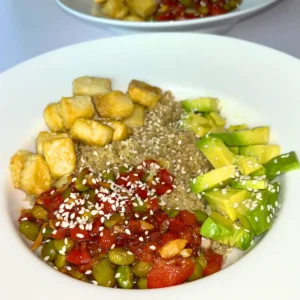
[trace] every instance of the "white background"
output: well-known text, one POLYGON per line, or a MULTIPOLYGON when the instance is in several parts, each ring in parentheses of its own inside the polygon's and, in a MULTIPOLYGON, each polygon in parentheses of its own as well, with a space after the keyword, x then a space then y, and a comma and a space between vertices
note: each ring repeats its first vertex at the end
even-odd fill
MULTIPOLYGON (((0 0, 0 73, 17 64, 42 53, 68 45, 89 40, 107 37, 114 35, 106 29, 87 24, 73 17, 68 15, 57 6, 54 0, 0 0)), ((280 0, 280 2, 260 14, 242 21, 237 26, 227 33, 227 35, 266 45, 285 52, 294 56, 300 59, 300 0, 280 0)))

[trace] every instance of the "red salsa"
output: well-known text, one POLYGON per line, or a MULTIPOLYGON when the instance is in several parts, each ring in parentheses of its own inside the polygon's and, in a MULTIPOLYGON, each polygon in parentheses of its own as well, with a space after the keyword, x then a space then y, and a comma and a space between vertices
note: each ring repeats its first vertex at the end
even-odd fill
POLYGON ((135 167, 122 166, 117 175, 108 170, 96 176, 90 169, 82 169, 79 174, 68 177, 67 183, 58 188, 54 188, 38 196, 32 209, 23 211, 19 219, 21 233, 34 242, 32 249, 34 250, 41 246, 41 257, 48 263, 61 272, 80 280, 108 287, 135 288, 157 288, 173 286, 188 281, 192 281, 212 274, 220 270, 223 262, 223 256, 216 253, 210 249, 201 249, 201 237, 199 231, 203 220, 199 220, 196 213, 185 210, 166 209, 162 196, 167 193, 171 193, 174 188, 174 176, 153 160, 148 160, 135 167))

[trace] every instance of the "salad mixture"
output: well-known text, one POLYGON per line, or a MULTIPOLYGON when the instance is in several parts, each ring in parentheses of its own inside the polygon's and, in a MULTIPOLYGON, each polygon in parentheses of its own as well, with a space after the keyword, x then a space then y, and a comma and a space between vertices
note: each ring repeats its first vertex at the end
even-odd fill
POLYGON ((174 21, 201 18, 225 14, 238 8, 242 0, 142 0, 144 1, 136 0, 95 0, 96 3, 100 3, 102 14, 111 18, 129 21, 174 21))
POLYGON ((172 94, 138 80, 131 80, 127 93, 111 89, 111 79, 84 76, 73 80, 73 97, 64 97, 57 103, 51 103, 44 109, 44 119, 50 131, 41 131, 36 140, 36 153, 20 149, 11 159, 10 168, 13 185, 25 192, 33 205, 30 209, 23 209, 18 221, 20 233, 32 242, 31 250, 36 251, 46 263, 62 273, 82 281, 108 287, 147 289, 168 287, 196 280, 220 271, 228 254, 233 248, 248 251, 253 247, 255 239, 269 230, 281 205, 279 198, 280 184, 274 179, 281 174, 300 168, 300 164, 295 152, 280 154, 280 145, 268 144, 270 130, 268 126, 248 128, 244 123, 227 127, 225 118, 221 114, 220 100, 213 98, 198 98, 179 102, 174 100, 172 94))

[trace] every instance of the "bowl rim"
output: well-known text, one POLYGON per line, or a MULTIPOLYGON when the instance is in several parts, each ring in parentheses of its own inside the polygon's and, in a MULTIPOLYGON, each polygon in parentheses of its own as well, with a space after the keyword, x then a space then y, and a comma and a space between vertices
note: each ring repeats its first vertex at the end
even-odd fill
POLYGON ((274 4, 281 0, 264 0, 265 2, 250 8, 242 9, 239 8, 229 13, 217 16, 213 16, 205 18, 201 18, 189 20, 175 21, 151 22, 145 22, 147 21, 140 22, 126 21, 113 19, 104 17, 96 16, 78 11, 67 5, 62 2, 65 0, 56 0, 57 5, 62 9, 68 13, 85 20, 91 22, 100 23, 108 25, 124 27, 130 28, 151 29, 166 29, 174 27, 187 27, 195 25, 203 25, 212 24, 216 22, 220 22, 235 19, 240 19, 249 15, 253 14, 258 11, 262 10, 274 4))

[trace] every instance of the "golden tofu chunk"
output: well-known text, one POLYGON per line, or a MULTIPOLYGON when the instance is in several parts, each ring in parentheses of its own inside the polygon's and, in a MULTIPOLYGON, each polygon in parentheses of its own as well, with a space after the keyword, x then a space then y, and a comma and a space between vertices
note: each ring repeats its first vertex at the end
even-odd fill
POLYGON ((130 14, 130 15, 127 16, 122 20, 127 21, 136 22, 140 22, 144 20, 138 16, 130 14))
POLYGON ((44 111, 44 119, 47 125, 52 132, 61 132, 65 130, 64 123, 63 125, 63 120, 60 114, 60 107, 58 103, 52 103, 48 105, 47 106, 44 111))
POLYGON ((158 251, 160 255, 163 259, 167 259, 175 256, 181 253, 181 252, 185 247, 187 243, 187 240, 185 239, 177 239, 169 242, 160 248, 158 251))
POLYGON ((158 6, 158 1, 156 0, 126 0, 126 3, 129 7, 132 10, 138 15, 144 19, 148 17, 153 14, 156 10, 158 6))
POLYGON ((43 132, 40 132, 36 140, 36 148, 37 154, 44 156, 43 155, 43 151, 42 146, 43 142, 49 140, 59 138, 68 137, 70 136, 66 133, 52 133, 45 131, 41 131, 43 132))
POLYGON ((15 188, 20 188, 20 184, 21 172, 23 171, 25 163, 27 156, 31 155, 34 153, 24 150, 19 150, 11 157, 10 161, 10 165, 9 167, 11 174, 12 181, 15 188))
POLYGON ((113 133, 113 129, 109 126, 96 121, 82 118, 77 120, 73 125, 70 131, 71 136, 76 140, 88 145, 104 146, 112 141, 113 133))
POLYGON ((119 119, 123 119, 129 117, 133 112, 134 108, 134 104, 130 98, 120 91, 114 91, 104 95, 98 95, 93 97, 95 107, 100 117, 104 118, 119 119))
POLYGON ((180 253, 181 256, 185 258, 190 257, 192 254, 192 249, 188 248, 189 249, 183 249, 180 253))
POLYGON ((63 123, 66 129, 70 129, 75 121, 80 118, 86 118, 91 119, 94 115, 94 108, 91 97, 89 96, 76 96, 72 97, 63 97, 60 102, 60 113, 63 120, 63 123))
POLYGON ((122 19, 128 14, 129 10, 129 8, 124 4, 124 0, 106 0, 108 1, 104 3, 102 7, 102 13, 107 16, 113 18, 118 19, 122 19))
POLYGON ((114 129, 112 140, 115 141, 119 141, 127 139, 129 135, 130 134, 129 129, 123 122, 117 121, 111 121, 106 124, 108 125, 114 129))
POLYGON ((95 3, 103 3, 107 1, 108 0, 94 0, 95 3))
POLYGON ((63 176, 71 173, 75 170, 76 164, 76 156, 75 147, 73 141, 69 136, 64 138, 55 138, 47 140, 42 143, 42 149, 45 159, 49 166, 50 171, 53 178, 57 179, 63 176))
POLYGON ((73 94, 76 95, 86 95, 93 96, 99 94, 106 94, 110 92, 111 90, 111 80, 107 78, 103 78, 84 76, 82 77, 76 78, 73 82, 73 94))
POLYGON ((26 194, 33 195, 39 195, 44 192, 48 190, 51 186, 52 182, 52 178, 50 172, 49 167, 45 160, 42 156, 35 154, 30 154, 32 155, 27 155, 25 160, 24 167, 21 173, 20 178, 20 187, 26 194))
POLYGON ((159 87, 152 86, 144 82, 135 80, 132 80, 129 85, 128 92, 129 97, 131 98, 133 102, 138 103, 144 106, 148 107, 152 107, 161 99, 162 95, 162 91, 159 87))
POLYGON ((140 127, 144 126, 145 116, 145 107, 142 107, 144 106, 138 104, 134 104, 134 109, 132 115, 128 118, 124 120, 124 122, 127 126, 131 128, 140 127))

